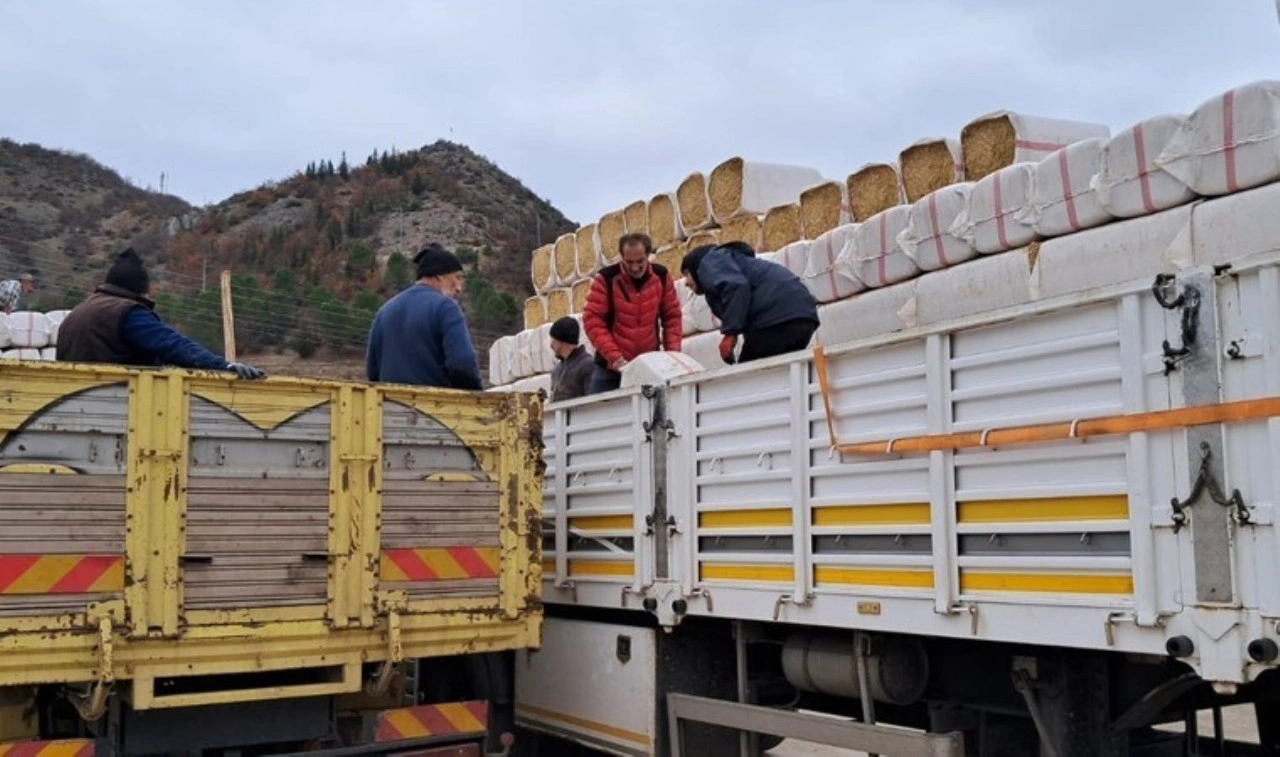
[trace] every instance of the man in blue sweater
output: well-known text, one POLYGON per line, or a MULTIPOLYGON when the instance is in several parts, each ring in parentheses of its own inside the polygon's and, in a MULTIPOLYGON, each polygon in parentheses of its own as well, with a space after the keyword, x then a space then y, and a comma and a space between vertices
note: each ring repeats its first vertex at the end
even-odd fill
POLYGON ((155 304, 147 297, 150 287, 149 275, 139 255, 130 247, 120 253, 106 274, 105 283, 70 312, 59 327, 55 356, 59 361, 120 364, 134 366, 155 366, 168 365, 191 369, 230 371, 245 379, 257 379, 265 376, 261 370, 246 364, 229 362, 179 333, 161 321, 154 311, 155 304))
POLYGON ((372 324, 367 347, 367 373, 369 380, 443 388, 478 390, 482 388, 477 359, 462 310, 455 299, 463 289, 463 268, 457 256, 434 243, 421 250, 414 259, 417 269, 418 282, 394 297, 379 310, 372 324))

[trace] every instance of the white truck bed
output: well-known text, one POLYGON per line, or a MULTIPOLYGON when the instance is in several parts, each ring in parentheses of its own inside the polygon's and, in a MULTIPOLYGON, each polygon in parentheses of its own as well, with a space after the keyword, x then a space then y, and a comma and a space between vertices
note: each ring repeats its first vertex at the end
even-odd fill
POLYGON ((1005 447, 853 456, 834 452, 833 445, 1134 414, 1280 395, 1280 184, 979 259, 901 285, 904 297, 859 295, 842 310, 855 340, 825 348, 835 437, 833 441, 812 352, 675 379, 668 384, 548 406, 545 425, 544 594, 547 603, 652 611, 668 626, 689 615, 1163 655, 1171 638, 1185 637, 1195 646, 1184 660, 1206 679, 1228 685, 1249 681, 1274 664, 1250 660, 1249 643, 1278 637, 1280 570, 1275 511, 1280 495, 1280 417, 1005 447), (1157 273, 1177 274, 1171 295, 1197 289, 1200 303, 1192 352, 1166 372, 1165 341, 1175 350, 1184 343, 1183 308, 1165 309, 1151 291, 1157 273), (1188 499, 1200 469, 1203 443, 1210 451, 1208 471, 1228 496, 1238 488, 1244 507, 1216 505, 1207 491, 1179 514, 1171 502, 1188 499), (875 302, 891 302, 911 327, 871 337, 859 332, 858 319, 876 321, 875 302))

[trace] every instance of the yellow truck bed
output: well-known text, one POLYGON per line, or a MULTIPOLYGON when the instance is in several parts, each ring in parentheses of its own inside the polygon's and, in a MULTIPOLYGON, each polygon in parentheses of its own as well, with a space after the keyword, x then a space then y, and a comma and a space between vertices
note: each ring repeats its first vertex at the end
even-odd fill
POLYGON ((369 683, 371 663, 537 646, 541 624, 539 540, 541 405, 531 395, 470 393, 291 379, 246 382, 212 374, 18 363, 0 368, 0 687, 83 682, 89 709, 99 706, 111 684, 135 710, 356 692, 369 683))

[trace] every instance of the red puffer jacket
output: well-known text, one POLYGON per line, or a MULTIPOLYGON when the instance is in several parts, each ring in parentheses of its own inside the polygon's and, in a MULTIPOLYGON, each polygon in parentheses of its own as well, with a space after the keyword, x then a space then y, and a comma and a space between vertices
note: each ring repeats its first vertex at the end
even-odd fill
POLYGON ((653 264, 639 283, 623 271, 618 263, 601 270, 593 280, 583 315, 585 331, 597 354, 597 361, 607 366, 621 358, 630 361, 642 354, 660 350, 679 351, 682 343, 682 313, 671 276, 662 266, 653 264))

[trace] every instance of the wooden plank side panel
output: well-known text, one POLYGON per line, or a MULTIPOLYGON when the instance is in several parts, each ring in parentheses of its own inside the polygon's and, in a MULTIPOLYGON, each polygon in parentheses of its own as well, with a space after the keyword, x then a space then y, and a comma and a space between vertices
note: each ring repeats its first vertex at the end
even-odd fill
POLYGON ((498 589, 497 569, 500 564, 498 485, 490 482, 421 480, 385 480, 383 490, 382 535, 382 581, 390 587, 407 591, 411 598, 496 595, 498 589))
POLYGON ((183 571, 186 609, 247 608, 325 603, 327 598, 329 494, 327 479, 296 480, 196 478, 191 481, 188 493, 185 555, 183 571))
MULTIPOLYGON (((86 556, 123 558, 125 535, 125 477, 108 475, 2 474, 0 478, 0 562, 6 563, 6 572, 14 573, 28 560, 42 556, 86 556)), ((0 616, 13 616, 83 612, 88 603, 121 596, 122 580, 92 581, 113 590, 84 593, 66 591, 67 586, 78 581, 67 564, 55 565, 53 570, 63 575, 46 575, 41 583, 51 590, 46 593, 33 585, 16 593, 0 593, 0 616)), ((12 590, 22 583, 31 583, 31 576, 11 583, 3 579, 12 590)), ((50 568, 46 565, 30 565, 36 571, 50 568)), ((121 566, 113 566, 113 577, 121 566)))

